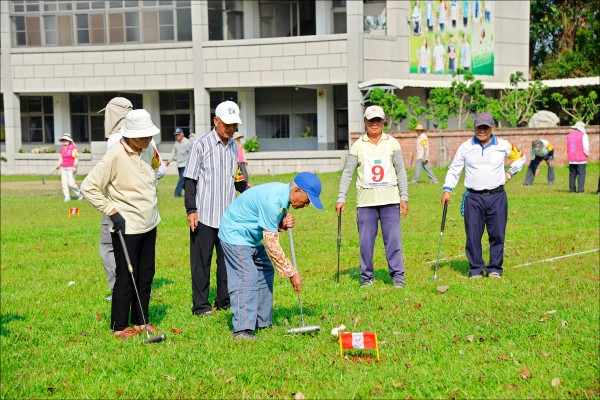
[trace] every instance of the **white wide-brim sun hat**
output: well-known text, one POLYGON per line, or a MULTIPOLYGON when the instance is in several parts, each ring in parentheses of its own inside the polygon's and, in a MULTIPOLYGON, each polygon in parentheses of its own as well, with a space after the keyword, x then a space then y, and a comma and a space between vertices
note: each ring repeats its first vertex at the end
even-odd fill
POLYGON ((579 121, 570 127, 573 129, 575 129, 581 131, 579 132, 587 133, 585 129, 585 124, 581 121, 579 121))
POLYGON ((74 142, 70 134, 66 133, 58 140, 61 141, 67 141, 72 143, 74 142))
POLYGON ((154 125, 148 112, 143 109, 136 109, 138 110, 133 110, 128 113, 125 118, 125 122, 122 131, 123 137, 130 138, 138 138, 154 136, 161 131, 154 125))

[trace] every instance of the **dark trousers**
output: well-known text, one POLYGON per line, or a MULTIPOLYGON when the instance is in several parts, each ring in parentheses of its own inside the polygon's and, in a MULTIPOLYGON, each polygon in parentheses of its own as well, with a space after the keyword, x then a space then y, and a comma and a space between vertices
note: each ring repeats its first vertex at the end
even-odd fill
MULTIPOLYGON (((129 326, 129 321, 135 325, 144 325, 140 312, 140 307, 134 289, 120 240, 117 233, 111 233, 116 269, 116 281, 113 289, 111 317, 111 328, 115 331, 121 331, 129 326)), ((140 234, 124 235, 128 252, 133 269, 133 274, 138 291, 145 320, 149 321, 148 310, 152 283, 155 272, 155 246, 157 229, 155 228, 148 232, 140 234)))
POLYGON ((545 157, 540 157, 536 156, 531 162, 529 166, 527 171, 525 180, 524 185, 528 186, 532 184, 535 178, 535 174, 537 169, 542 161, 546 162, 548 168, 547 177, 547 184, 554 184, 555 177, 554 175, 553 156, 554 152, 552 149, 545 157))
POLYGON ((179 179, 174 193, 175 197, 179 197, 182 196, 182 191, 184 188, 184 181, 185 181, 184 177, 184 173, 185 167, 178 167, 179 177, 179 179))
POLYGON ((210 227, 199 222, 196 229, 193 233, 190 229, 190 255, 192 286, 193 307, 191 311, 195 314, 200 314, 213 309, 209 301, 210 281, 210 269, 212 261, 213 249, 216 249, 217 257, 216 263, 217 267, 216 277, 217 281, 217 294, 215 300, 215 307, 218 309, 226 309, 230 307, 230 301, 227 284, 227 274, 222 247, 218 235, 218 229, 210 227))
POLYGON ((569 192, 576 192, 576 179, 577 181, 577 192, 583 193, 584 189, 586 174, 586 164, 569 164, 569 192))
POLYGON ((465 200, 465 205, 464 220, 466 236, 466 253, 470 266, 470 276, 482 275, 484 267, 488 273, 495 272, 502 274, 505 234, 507 222, 508 210, 507 198, 505 192, 492 194, 486 195, 473 193, 469 193, 465 200), (482 253, 482 236, 485 228, 487 228, 490 251, 490 255, 489 264, 486 266, 483 260, 482 253))

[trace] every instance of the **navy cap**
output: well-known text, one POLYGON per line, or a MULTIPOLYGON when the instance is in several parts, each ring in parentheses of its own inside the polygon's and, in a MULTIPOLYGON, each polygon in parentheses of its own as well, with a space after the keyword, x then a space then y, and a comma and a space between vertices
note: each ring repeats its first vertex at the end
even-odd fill
POLYGON ((182 129, 181 128, 177 128, 175 131, 174 135, 175 133, 175 135, 182 134, 184 133, 182 129))
POLYGON ((294 178, 294 182, 305 192, 307 193, 311 204, 318 210, 322 210, 323 208, 321 201, 319 197, 320 196, 322 187, 321 182, 318 177, 314 174, 309 172, 301 172, 294 178))
POLYGON ((485 113, 480 113, 475 116, 474 127, 484 126, 492 127, 496 125, 495 124, 494 119, 492 115, 484 112, 485 113))

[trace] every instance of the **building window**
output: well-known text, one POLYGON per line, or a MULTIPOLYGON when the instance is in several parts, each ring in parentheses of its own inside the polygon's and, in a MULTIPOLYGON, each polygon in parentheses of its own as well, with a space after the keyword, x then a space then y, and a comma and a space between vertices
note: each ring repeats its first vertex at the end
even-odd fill
POLYGON ((43 143, 54 144, 54 139, 53 96, 20 96, 21 123, 22 143, 43 143))
POLYGON ((191 0, 148 0, 144 1, 132 0, 113 1, 95 0, 86 1, 82 0, 45 0, 41 9, 39 1, 12 0, 12 15, 11 13, 14 46, 63 46, 77 44, 96 45, 119 43, 149 43, 183 41, 192 41, 191 0))
POLYGON ((315 2, 307 0, 288 1, 260 0, 259 4, 260 26, 260 38, 285 37, 312 35, 316 35, 316 25, 315 2))
POLYGON ((172 142, 174 138, 173 134, 176 128, 182 128, 186 137, 191 133, 191 130, 194 125, 193 117, 194 111, 194 100, 193 91, 164 91, 159 93, 161 136, 161 140, 172 142))
POLYGON ((209 40, 226 40, 243 39, 243 6, 242 1, 238 0, 208 0, 209 40))
POLYGON ((110 100, 115 97, 124 97, 131 101, 134 109, 143 108, 143 97, 141 94, 109 92, 88 94, 80 93, 74 93, 70 95, 71 131, 73 139, 77 142, 105 141, 104 120, 104 114, 97 112, 103 109, 110 100))
POLYGON ((0 142, 5 142, 5 135, 6 131, 5 126, 5 116, 4 109, 3 94, 0 94, 0 142))
POLYGON ((387 20, 386 15, 386 0, 363 0, 365 4, 363 10, 364 33, 377 34, 385 35, 386 33, 387 20))
POLYGON ((333 33, 338 34, 347 33, 347 19, 346 0, 333 0, 332 9, 333 25, 332 23, 333 29, 333 33))

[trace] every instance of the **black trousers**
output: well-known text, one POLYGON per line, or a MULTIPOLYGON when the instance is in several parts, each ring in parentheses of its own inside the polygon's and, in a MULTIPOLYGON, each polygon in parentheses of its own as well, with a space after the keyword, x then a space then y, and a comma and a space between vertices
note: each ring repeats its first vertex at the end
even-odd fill
POLYGON ((216 277, 217 281, 217 294, 215 300, 215 307, 218 309, 226 309, 230 307, 230 301, 227 284, 227 273, 225 264, 223 251, 218 236, 218 229, 210 227, 199 222, 196 229, 193 233, 190 229, 190 256, 192 287, 192 295, 193 301, 192 312, 195 314, 200 314, 213 309, 209 301, 210 281, 210 269, 212 261, 213 249, 216 249, 217 257, 216 263, 217 265, 216 277))
POLYGON ((583 193, 584 189, 586 174, 586 164, 569 164, 569 192, 576 192, 583 193), (577 182, 577 187, 575 186, 577 182))
MULTIPOLYGON (((111 316, 111 328, 115 331, 121 331, 129 326, 129 321, 135 325, 144 325, 140 312, 140 306, 136 297, 131 278, 131 274, 128 269, 121 242, 117 233, 111 233, 116 265, 116 280, 113 290, 111 316)), ((155 228, 148 232, 141 234, 124 235, 128 252, 133 269, 133 274, 138 291, 145 320, 149 322, 148 310, 152 283, 155 272, 155 246, 157 229, 155 228)))

